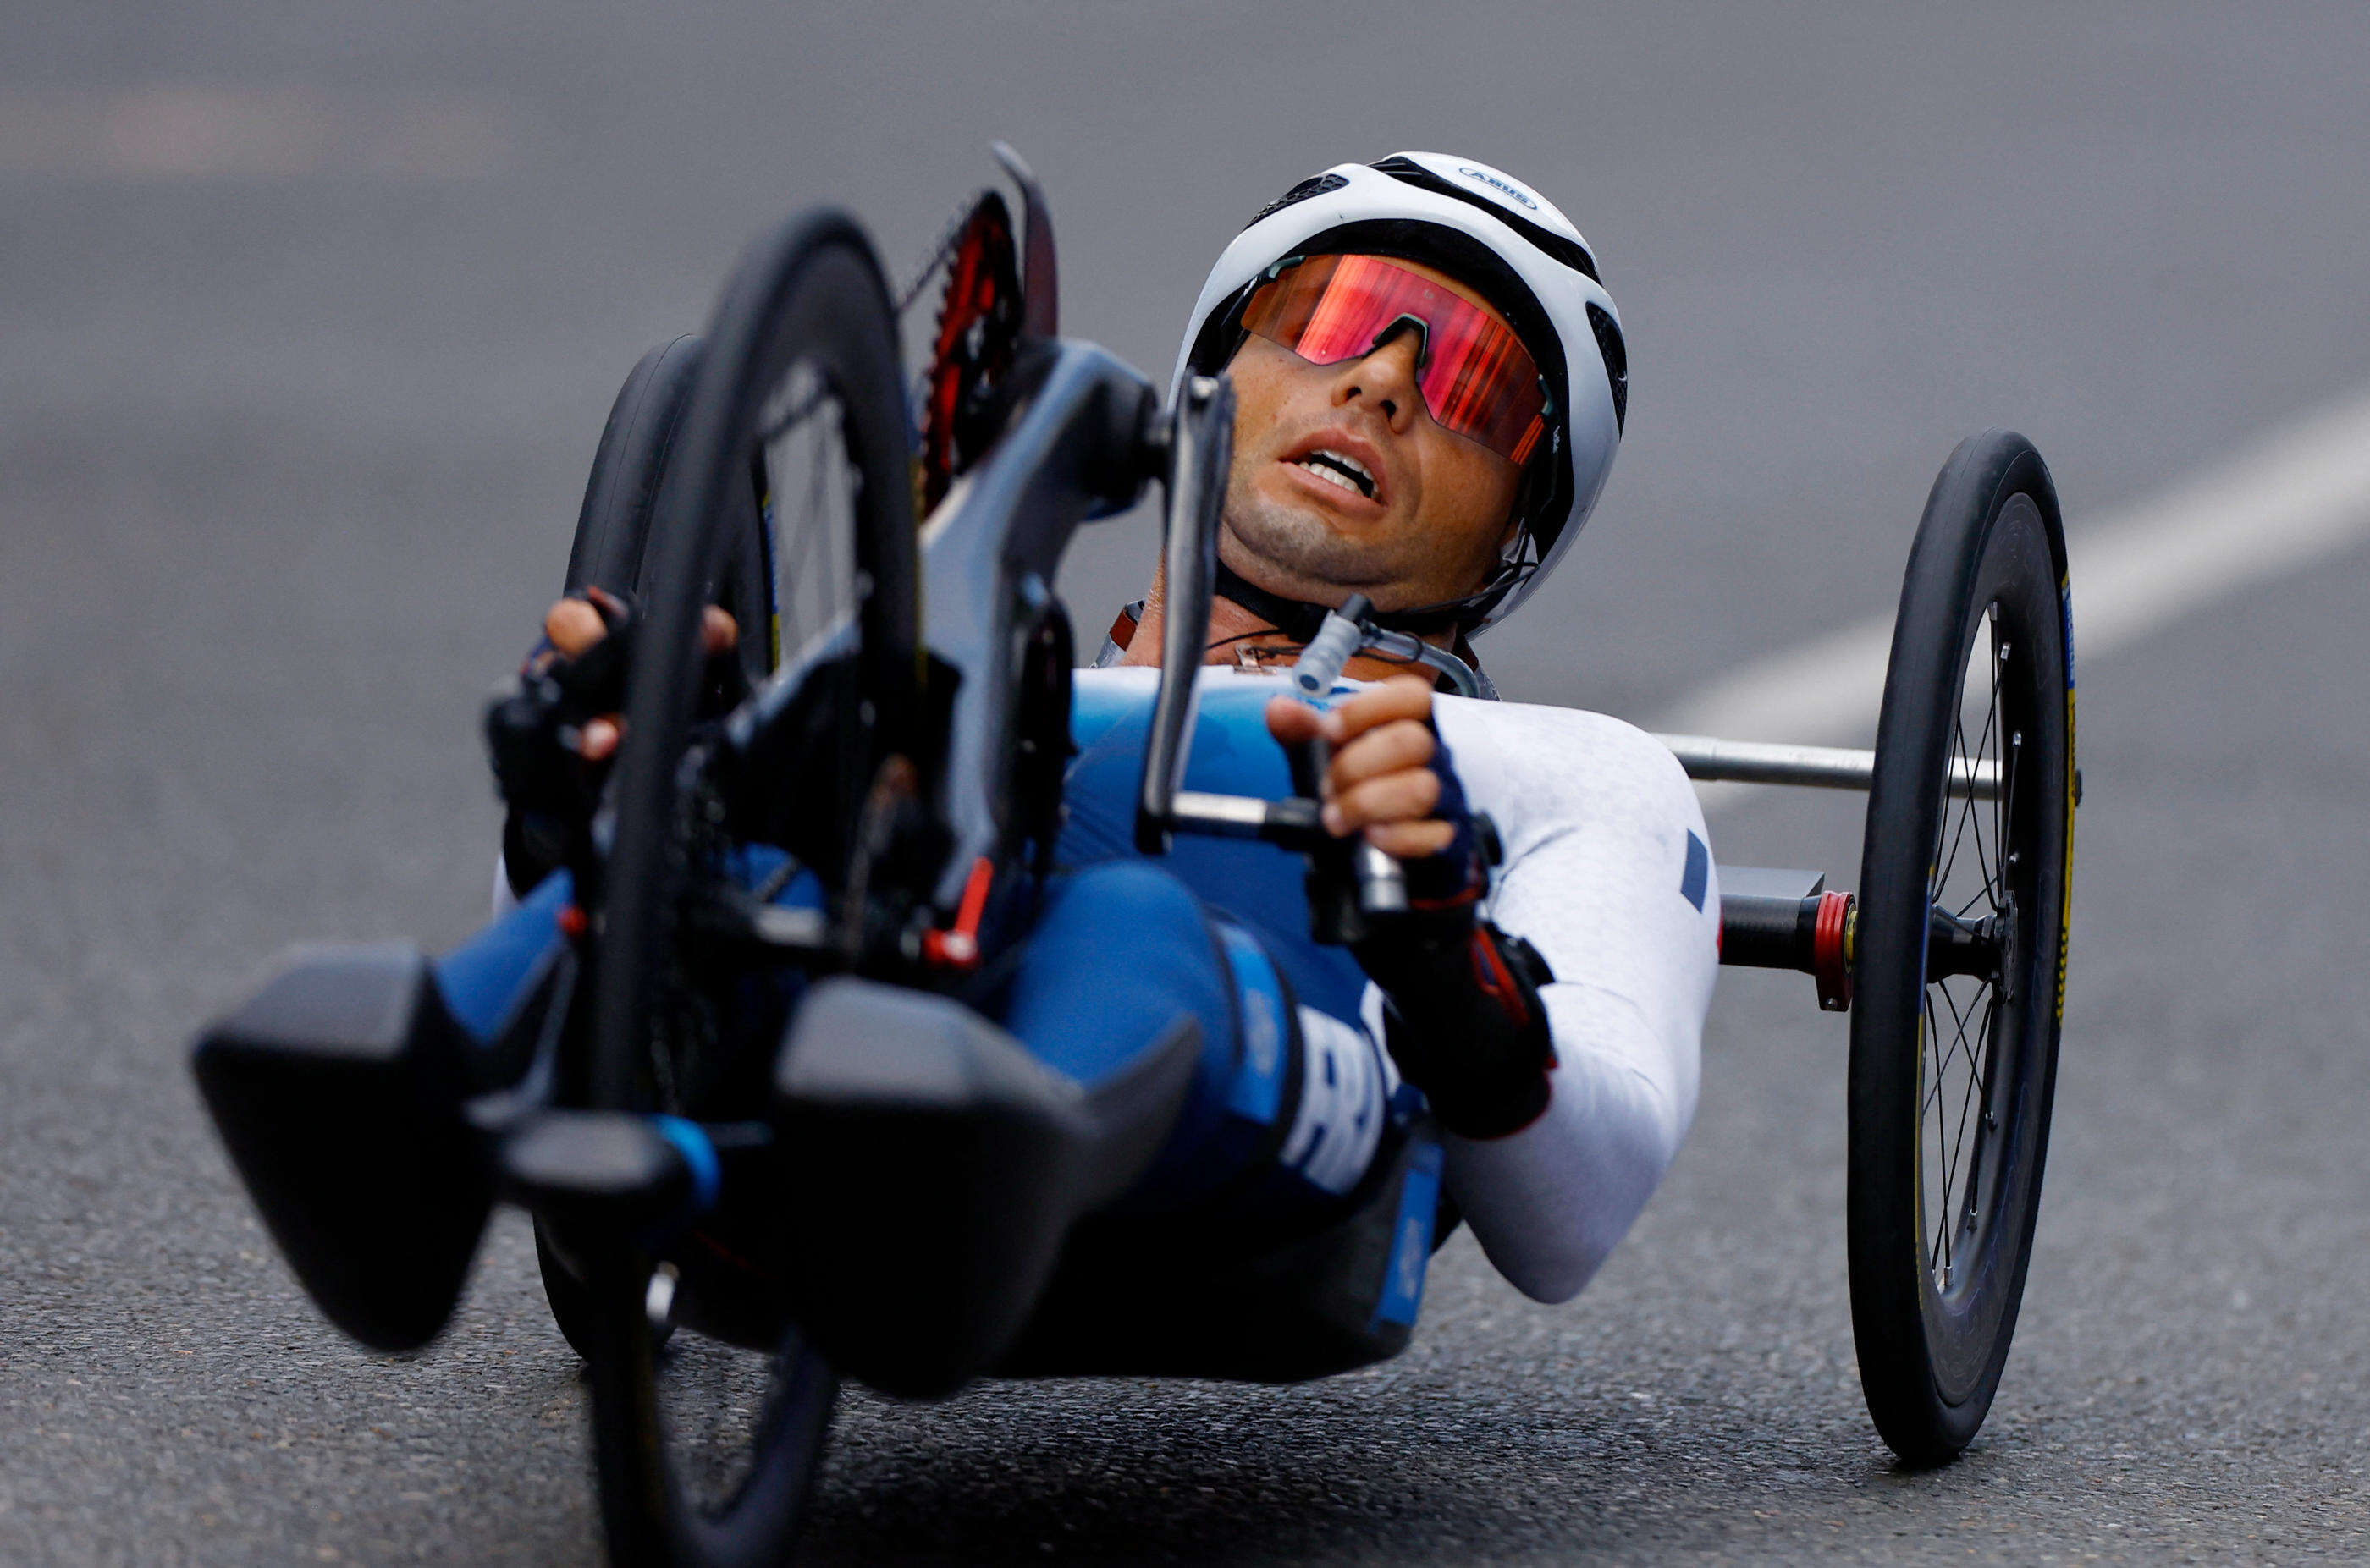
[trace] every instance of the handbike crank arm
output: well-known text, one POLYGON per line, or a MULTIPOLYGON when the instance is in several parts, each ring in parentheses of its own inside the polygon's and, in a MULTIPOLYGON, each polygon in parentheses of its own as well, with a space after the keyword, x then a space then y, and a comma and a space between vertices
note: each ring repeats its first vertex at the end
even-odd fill
MULTIPOLYGON (((1675 756, 1690 778, 1699 782, 1734 782, 1865 791, 1871 787, 1876 753, 1862 750, 1730 740, 1708 737, 1667 734, 1651 737, 1675 756)), ((1995 761, 1956 759, 1947 784, 1951 797, 1994 800, 1999 796, 1999 768, 1995 761)))

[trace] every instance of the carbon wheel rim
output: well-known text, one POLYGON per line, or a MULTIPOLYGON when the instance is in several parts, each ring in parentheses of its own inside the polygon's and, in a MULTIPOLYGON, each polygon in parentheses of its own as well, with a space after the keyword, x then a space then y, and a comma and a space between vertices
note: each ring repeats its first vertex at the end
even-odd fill
MULTIPOLYGON (((847 655, 858 646, 869 578, 858 563, 860 478, 849 448, 849 409, 830 365, 816 356, 800 355, 781 369, 761 403, 747 458, 755 552, 732 551, 711 593, 764 616, 759 645, 765 673, 803 670, 847 655)), ((796 1512, 833 1403, 830 1373, 794 1330, 774 1344, 696 1332, 675 1333, 651 1367, 653 1399, 680 1530, 707 1562, 742 1561, 744 1536, 762 1542, 796 1512)), ((734 1056, 758 1042, 727 1038, 710 1002, 719 976, 685 972, 679 958, 653 1008, 650 1068, 656 1102, 670 1114, 696 1115, 734 1056)), ((710 1255, 719 1245, 704 1230, 684 1241, 702 1256, 659 1262, 650 1278, 643 1310, 654 1329, 703 1315, 691 1297, 703 1282, 736 1297, 765 1291, 753 1269, 710 1255)), ((834 726, 810 767, 838 781, 834 793, 844 796, 865 766, 869 714, 864 724, 834 726)), ((727 846, 708 829, 718 805, 686 768, 682 834, 688 858, 723 855, 727 846)))
POLYGON ((2015 497, 1996 522, 1985 555, 1983 589, 1963 640, 1959 689, 1926 886, 1929 911, 1989 935, 1998 956, 1992 974, 1955 975, 1936 963, 1930 938, 1916 1039, 1916 1209, 1920 1296, 1936 1392, 1944 1404, 1962 1405, 1985 1390, 2020 1285, 2039 1132, 2032 1110, 2044 1076, 2048 1001, 2037 966, 2047 910, 2045 750, 2053 692, 2052 632, 2036 612, 2055 595, 2037 592, 2031 569, 2048 561, 2037 511, 2026 498, 2015 497), (1946 780, 1988 775, 1998 782, 1996 799, 1950 792, 1946 780))
MULTIPOLYGON (((645 624, 630 673, 590 1032, 592 1104, 739 1125, 764 1115, 762 1077, 779 1030, 774 1012, 730 1003, 765 979, 742 951, 704 939, 696 919, 713 886, 730 880, 765 898, 803 868, 830 879, 870 776, 877 719, 894 714, 915 683, 916 586, 893 328, 869 245, 846 218, 824 212, 794 221, 751 253, 726 292, 654 513, 645 624), (769 697, 791 704, 801 722, 771 791, 756 791, 725 742, 769 697), (717 602, 739 614, 742 665, 759 689, 731 717, 719 717, 699 639, 705 606, 717 602), (790 852, 775 874, 752 871, 753 844, 790 852)), ((779 1561, 793 1529, 836 1393, 830 1368, 782 1319, 781 1291, 746 1217, 780 1195, 727 1153, 721 1203, 673 1238, 619 1239, 593 1263, 603 1330, 593 1364, 596 1445, 613 1558, 724 1563, 779 1561), (688 1331, 654 1355, 652 1327, 678 1323, 688 1331)))

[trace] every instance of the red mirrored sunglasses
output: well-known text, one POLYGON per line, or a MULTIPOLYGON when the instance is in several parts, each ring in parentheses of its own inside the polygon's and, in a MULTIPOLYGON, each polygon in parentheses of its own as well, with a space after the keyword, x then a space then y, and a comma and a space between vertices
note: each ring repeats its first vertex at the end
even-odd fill
POLYGON ((1422 334, 1417 381, 1423 405, 1435 423, 1519 464, 1528 460, 1545 430, 1547 395, 1535 361, 1512 329, 1492 313, 1397 262, 1368 255, 1324 255, 1287 258, 1252 294, 1242 315, 1241 326, 1317 365, 1330 365, 1368 355, 1404 321, 1415 324, 1422 334))

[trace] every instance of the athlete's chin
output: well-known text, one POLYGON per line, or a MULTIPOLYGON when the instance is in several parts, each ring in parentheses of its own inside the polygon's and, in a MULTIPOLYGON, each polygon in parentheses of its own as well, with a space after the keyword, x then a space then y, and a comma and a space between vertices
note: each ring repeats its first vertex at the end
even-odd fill
POLYGON ((1374 594, 1395 578, 1389 551, 1375 530, 1352 531, 1313 509, 1254 505, 1229 509, 1226 530, 1231 546, 1222 552, 1235 569, 1272 590, 1299 598, 1338 598, 1340 592, 1354 590, 1374 594))

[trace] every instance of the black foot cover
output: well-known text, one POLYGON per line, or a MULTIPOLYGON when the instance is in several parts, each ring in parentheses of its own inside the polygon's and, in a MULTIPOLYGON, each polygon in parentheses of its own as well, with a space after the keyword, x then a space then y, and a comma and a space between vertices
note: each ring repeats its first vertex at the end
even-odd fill
POLYGON ((788 1274, 794 1316, 838 1371, 909 1398, 944 1396, 991 1366, 1023 1328, 1076 1219, 1125 1189, 1152 1161, 1190 1086, 1200 1052, 1199 1032, 1187 1019, 1129 1072, 1091 1095, 1039 1064, 1018 1042, 965 1006, 930 994, 841 978, 822 983, 801 1004, 776 1072, 776 1114, 783 1159, 788 1274))
POLYGON ((375 1350, 409 1351, 431 1340, 451 1315, 492 1199, 492 1171, 460 1110, 466 1092, 460 1032, 443 1007, 424 957, 410 947, 380 945, 300 950, 261 991, 201 1036, 192 1067, 215 1125, 270 1229, 316 1303, 342 1330, 375 1350))

